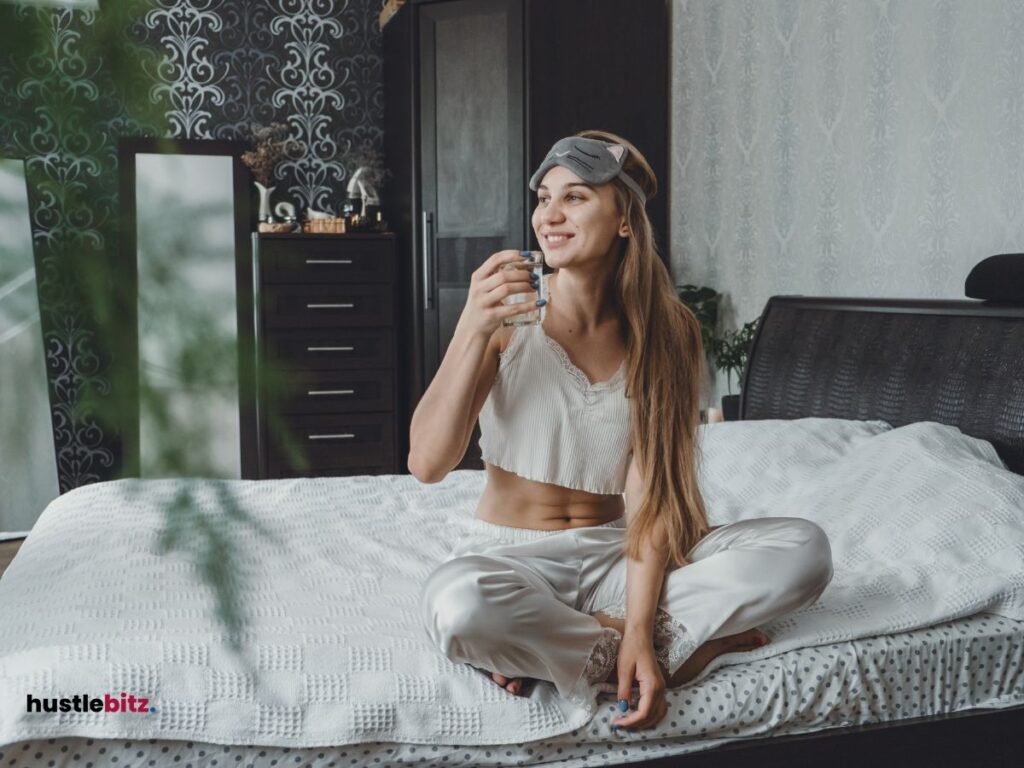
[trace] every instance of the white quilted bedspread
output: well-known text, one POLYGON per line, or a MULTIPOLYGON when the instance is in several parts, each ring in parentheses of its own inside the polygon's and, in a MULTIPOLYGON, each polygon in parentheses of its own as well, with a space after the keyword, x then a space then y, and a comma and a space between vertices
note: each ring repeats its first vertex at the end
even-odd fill
MULTIPOLYGON (((254 482, 123 481, 89 486, 64 495, 46 509, 0 584, 0 743, 59 736, 185 739, 217 743, 307 747, 375 741, 478 745, 532 741, 571 731, 591 719, 597 703, 585 710, 558 698, 550 684, 538 684, 529 698, 512 697, 469 667, 450 664, 428 645, 417 608, 418 589, 469 521, 486 478, 482 471, 457 471, 437 485, 422 485, 409 475, 254 482), (118 695, 123 691, 149 698, 153 713, 25 713, 26 698, 118 695), (213 540, 212 575, 231 572, 245 629, 241 654, 233 653, 196 557, 213 540), (185 486, 196 494, 183 547, 161 555, 158 544, 167 508, 185 486), (238 511, 224 511, 217 501, 226 490, 236 497, 238 511)), ((934 423, 891 430, 881 422, 794 421, 710 425, 705 432, 702 477, 713 524, 766 515, 794 515, 817 521, 831 537, 835 578, 817 603, 763 627, 773 642, 756 651, 719 657, 705 670, 772 656, 792 649, 919 627, 985 610, 1024 620, 1024 479, 1003 469, 991 446, 934 423)))

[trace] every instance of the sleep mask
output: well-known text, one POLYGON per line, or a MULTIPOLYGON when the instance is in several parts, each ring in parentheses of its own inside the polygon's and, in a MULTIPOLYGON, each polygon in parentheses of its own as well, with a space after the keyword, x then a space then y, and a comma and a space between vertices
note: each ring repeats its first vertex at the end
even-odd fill
POLYGON ((646 196, 637 182, 622 170, 628 150, 624 145, 607 142, 596 139, 570 136, 556 142, 529 181, 530 190, 536 191, 547 171, 557 165, 563 166, 577 174, 582 180, 594 184, 605 184, 618 175, 625 184, 638 194, 643 204, 646 204, 646 196))

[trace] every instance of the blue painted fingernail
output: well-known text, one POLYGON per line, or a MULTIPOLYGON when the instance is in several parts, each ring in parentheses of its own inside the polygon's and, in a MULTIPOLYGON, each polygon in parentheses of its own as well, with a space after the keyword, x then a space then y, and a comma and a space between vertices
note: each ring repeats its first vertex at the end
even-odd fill
POLYGON ((528 259, 532 256, 530 251, 527 251, 523 250, 525 251, 520 251, 520 255, 524 258, 528 259))
POLYGON ((540 299, 536 301, 536 306, 540 307, 546 305, 547 301, 548 300, 542 299, 540 299))
POLYGON ((625 698, 618 701, 618 707, 621 712, 626 712, 628 709, 628 702, 625 698))

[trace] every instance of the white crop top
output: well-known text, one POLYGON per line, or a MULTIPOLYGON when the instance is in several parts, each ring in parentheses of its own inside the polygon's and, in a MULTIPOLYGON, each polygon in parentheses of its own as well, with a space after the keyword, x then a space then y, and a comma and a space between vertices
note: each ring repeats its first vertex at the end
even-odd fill
POLYGON ((592 384, 584 373, 572 363, 562 346, 548 336, 539 325, 516 326, 505 352, 499 354, 499 368, 494 384, 479 414, 481 436, 479 442, 483 460, 528 479, 599 494, 623 494, 631 453, 631 403, 625 396, 625 361, 609 380, 592 384))

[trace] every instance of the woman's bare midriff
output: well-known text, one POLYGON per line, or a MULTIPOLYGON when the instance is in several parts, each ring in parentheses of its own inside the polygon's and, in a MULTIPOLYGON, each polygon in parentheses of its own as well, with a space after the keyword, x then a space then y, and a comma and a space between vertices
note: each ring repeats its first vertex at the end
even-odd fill
MULTIPOLYGON (((554 530, 601 525, 622 517, 625 511, 623 494, 597 494, 528 479, 484 461, 487 483, 474 516, 488 522, 512 527, 542 530, 554 530)), ((590 342, 592 350, 618 349, 617 361, 626 353, 617 330, 613 333, 609 332, 608 338, 590 342)), ((612 376, 619 364, 612 368, 609 363, 603 371, 583 371, 589 379, 603 380, 612 376)), ((505 353, 515 327, 503 327, 499 332, 499 352, 505 353)), ((553 333, 556 340, 566 337, 557 331, 549 313, 544 331, 553 333)), ((545 276, 551 288, 553 273, 545 276)), ((560 342, 564 348, 572 349, 573 344, 560 342)))
POLYGON ((591 493, 527 479, 486 462, 487 482, 475 513, 477 518, 500 525, 541 530, 554 530, 601 525, 620 518, 624 513, 624 500, 621 494, 607 495, 591 493))

